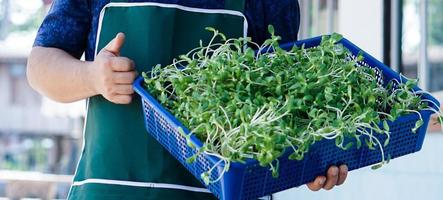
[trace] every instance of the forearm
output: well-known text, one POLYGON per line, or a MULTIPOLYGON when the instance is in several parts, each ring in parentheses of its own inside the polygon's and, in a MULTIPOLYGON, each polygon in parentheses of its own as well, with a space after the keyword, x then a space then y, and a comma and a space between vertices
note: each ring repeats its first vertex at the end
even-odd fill
POLYGON ((123 33, 119 33, 110 43, 98 53, 93 62, 86 62, 78 60, 62 50, 54 48, 34 47, 32 50, 28 60, 27 74, 30 85, 41 94, 59 102, 71 102, 97 95, 101 95, 108 100, 117 104, 127 104, 131 103, 133 91, 132 84, 135 79, 137 74, 134 67, 134 62, 128 58, 124 57, 120 57, 120 49, 124 43, 125 37, 123 33))
POLYGON ((28 80, 32 88, 33 88, 41 94, 49 98, 59 102, 72 102, 90 97, 98 94, 94 88, 91 79, 91 62, 80 61, 62 50, 54 48, 34 47, 32 50, 28 60, 27 73, 28 80))

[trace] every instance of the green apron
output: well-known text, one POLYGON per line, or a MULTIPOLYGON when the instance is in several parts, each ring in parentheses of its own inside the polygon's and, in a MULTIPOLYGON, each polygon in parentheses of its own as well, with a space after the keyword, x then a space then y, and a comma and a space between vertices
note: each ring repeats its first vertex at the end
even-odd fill
MULTIPOLYGON (((158 143, 145 129, 140 98, 136 95, 130 105, 117 105, 108 101, 101 96, 95 96, 88 99, 88 106, 84 134, 84 141, 82 153, 68 199, 196 199, 211 199, 216 198, 158 143)), ((156 64, 169 65, 174 58, 198 46, 200 39, 207 43, 212 35, 204 27, 213 27, 224 33, 229 37, 240 37, 246 35, 247 27, 246 19, 242 13, 245 0, 226 0, 225 9, 199 9, 170 4, 112 2, 104 7, 101 13, 98 30, 96 52, 103 48, 119 32, 126 33, 126 40, 120 55, 134 60, 138 72, 147 71, 156 64)))

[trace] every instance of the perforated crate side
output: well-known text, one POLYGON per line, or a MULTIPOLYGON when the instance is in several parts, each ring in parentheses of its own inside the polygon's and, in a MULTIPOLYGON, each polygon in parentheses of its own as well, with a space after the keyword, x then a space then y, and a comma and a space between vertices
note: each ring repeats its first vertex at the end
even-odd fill
MULTIPOLYGON (((302 161, 296 161, 288 160, 287 154, 280 158, 280 178, 273 178, 268 168, 260 166, 255 162, 245 164, 233 163, 230 169, 219 182, 207 186, 210 191, 220 199, 227 200, 253 199, 304 184, 313 180, 316 176, 325 174, 328 167, 333 164, 340 164, 344 163, 348 165, 349 170, 353 170, 380 162, 381 158, 380 149, 370 150, 363 144, 361 149, 352 148, 345 151, 335 146, 335 140, 322 140, 313 145, 302 161)), ((200 174, 206 171, 214 165, 214 160, 205 155, 199 155, 195 163, 188 164, 185 159, 195 154, 196 150, 187 146, 185 138, 177 132, 176 127, 182 125, 171 115, 150 95, 142 87, 142 77, 134 83, 134 88, 143 98, 143 110, 145 114, 145 121, 148 132, 152 135, 201 182, 200 174)), ((389 145, 384 148, 384 153, 394 158, 418 151, 422 146, 427 126, 421 127, 416 134, 410 131, 418 119, 418 115, 411 114, 400 118, 395 121, 389 123, 392 132, 389 145)), ((359 66, 373 68, 376 72, 378 84, 385 84, 393 79, 399 80, 399 82, 406 80, 377 60, 363 51, 364 61, 359 62, 359 66)), ((321 42, 321 37, 317 37, 298 42, 282 45, 282 48, 291 48, 295 43, 299 46, 303 45, 307 48, 315 48, 321 42)), ((344 38, 340 43, 352 52, 353 57, 362 51, 356 46, 344 38)), ((425 126, 429 121, 431 112, 421 112, 425 126)), ((439 103, 430 95, 421 96, 435 102, 438 108, 439 103)), ((378 134, 375 136, 380 139, 382 144, 387 136, 378 134)), ((218 177, 220 168, 210 175, 214 179, 218 177)))
MULTIPOLYGON (((197 153, 195 149, 189 147, 186 142, 186 138, 179 133, 176 129, 172 127, 162 115, 161 113, 155 111, 154 106, 156 105, 151 105, 149 101, 143 100, 143 105, 144 115, 146 122, 146 128, 149 129, 148 131, 163 147, 189 171, 203 184, 205 183, 200 179, 200 174, 209 170, 214 164, 206 157, 208 156, 202 154, 197 157, 196 162, 192 163, 187 163, 186 160, 189 157, 197 153)), ((217 198, 221 198, 221 189, 220 182, 206 186, 217 198)), ((211 179, 214 180, 218 177, 219 174, 217 170, 214 170, 214 173, 211 174, 211 179)))

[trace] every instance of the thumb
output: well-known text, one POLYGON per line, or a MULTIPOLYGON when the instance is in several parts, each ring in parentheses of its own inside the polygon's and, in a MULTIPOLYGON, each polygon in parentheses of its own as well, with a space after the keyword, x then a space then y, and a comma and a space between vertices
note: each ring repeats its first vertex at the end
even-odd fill
POLYGON ((117 34, 115 38, 106 45, 104 49, 118 56, 120 55, 120 50, 124 43, 125 39, 125 34, 120 32, 120 33, 117 34))

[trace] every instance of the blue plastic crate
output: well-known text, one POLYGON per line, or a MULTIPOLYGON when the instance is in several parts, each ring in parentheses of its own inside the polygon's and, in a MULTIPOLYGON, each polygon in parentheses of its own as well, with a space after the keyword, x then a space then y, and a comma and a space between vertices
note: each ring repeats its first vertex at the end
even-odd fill
MULTIPOLYGON (((313 145, 302 161, 294 161, 287 158, 291 152, 289 148, 279 160, 280 164, 279 177, 275 179, 267 167, 261 167, 256 160, 247 160, 245 164, 237 163, 232 163, 229 170, 219 182, 205 186, 218 198, 224 200, 234 200, 253 199, 291 188, 296 187, 314 180, 317 176, 325 174, 330 165, 347 164, 348 168, 352 170, 375 164, 381 161, 381 155, 380 150, 370 150, 364 144, 359 150, 355 147, 345 151, 337 147, 334 140, 321 140, 313 145)), ((188 129, 143 88, 143 78, 139 77, 134 84, 135 90, 142 98, 146 129, 154 137, 201 182, 200 174, 208 170, 217 162, 218 158, 202 154, 191 165, 185 160, 197 151, 187 146, 186 139, 178 131, 178 127, 182 127, 186 134, 190 134, 188 129)), ((415 114, 403 116, 393 122, 389 122, 391 136, 389 145, 384 148, 384 153, 394 158, 419 151, 422 146, 431 113, 430 111, 420 111, 425 123, 415 134, 411 131, 419 117, 415 114)), ((377 74, 379 83, 384 84, 393 79, 401 80, 400 76, 375 58, 362 51, 365 59, 359 65, 367 67, 378 68, 383 74, 377 74)), ((303 45, 307 48, 314 48, 320 44, 321 37, 314 38, 282 45, 283 49, 288 49, 295 45, 299 46, 303 45)), ((350 50, 354 56, 362 50, 344 38, 339 42, 350 50)), ((191 140, 198 149, 202 146, 202 142, 192 135, 191 140)), ((439 106, 439 102, 429 95, 425 94, 421 97, 430 100, 439 106)), ((217 178, 222 169, 220 167, 211 174, 213 179, 217 178)), ((387 136, 377 134, 377 138, 383 143, 387 136)), ((415 88, 416 92, 421 89, 415 88)))

